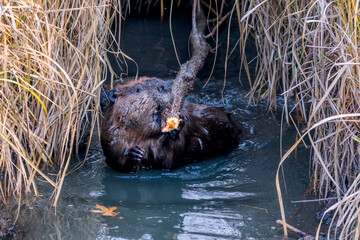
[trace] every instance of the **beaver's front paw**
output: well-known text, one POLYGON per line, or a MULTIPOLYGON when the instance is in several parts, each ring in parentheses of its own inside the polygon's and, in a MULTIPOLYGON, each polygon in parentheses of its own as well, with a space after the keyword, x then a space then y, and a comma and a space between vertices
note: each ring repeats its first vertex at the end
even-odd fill
POLYGON ((140 166, 143 159, 144 159, 145 151, 144 149, 138 146, 135 147, 130 149, 126 154, 130 161, 131 160, 134 164, 136 166, 140 166))

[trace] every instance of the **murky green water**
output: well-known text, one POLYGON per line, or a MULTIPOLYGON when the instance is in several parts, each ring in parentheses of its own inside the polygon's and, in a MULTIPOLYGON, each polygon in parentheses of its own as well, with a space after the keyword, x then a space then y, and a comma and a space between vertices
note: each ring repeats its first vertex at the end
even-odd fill
MULTIPOLYGON (((24 229, 22 234, 18 234, 18 239, 136 239, 150 237, 154 239, 282 239, 282 230, 274 223, 280 216, 275 186, 275 175, 280 156, 280 131, 279 114, 272 115, 266 112, 265 103, 247 106, 246 88, 238 83, 238 73, 239 59, 234 58, 233 62, 229 63, 228 81, 221 99, 223 69, 223 60, 218 62, 213 80, 204 88, 200 87, 206 82, 211 66, 211 61, 199 76, 195 91, 187 100, 222 107, 224 101, 226 109, 233 112, 233 117, 249 129, 253 129, 254 133, 229 155, 190 165, 174 171, 143 170, 135 174, 122 174, 109 169, 105 164, 98 139, 94 137, 89 158, 81 168, 73 172, 66 178, 61 199, 55 216, 48 201, 52 189, 46 185, 39 186, 43 195, 37 201, 22 205, 18 226, 24 229), (107 217, 90 211, 97 204, 118 207, 119 216, 107 217)), ((140 75, 155 76, 167 79, 175 75, 178 66, 174 56, 166 20, 161 26, 158 19, 137 20, 129 19, 125 26, 124 37, 121 44, 124 51, 136 60, 140 68, 140 75)), ((296 160, 292 155, 284 166, 287 194, 283 191, 288 218, 299 205, 290 203, 290 200, 301 200, 308 185, 308 151, 300 148, 296 160)), ((174 19, 174 31, 181 60, 185 61, 187 54, 188 20, 174 19)), ((314 222, 314 214, 303 212, 292 224, 304 230, 312 230, 314 222)), ((295 129, 283 129, 283 149, 288 149, 295 140, 295 129)), ((134 65, 129 64, 129 75, 135 74, 134 65)))

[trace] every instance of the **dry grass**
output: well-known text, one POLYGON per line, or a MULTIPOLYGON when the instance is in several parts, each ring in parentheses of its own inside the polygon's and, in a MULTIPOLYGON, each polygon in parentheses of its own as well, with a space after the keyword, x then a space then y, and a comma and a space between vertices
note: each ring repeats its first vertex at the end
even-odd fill
POLYGON ((34 1, 14 0, 12 1, 2 1, 0 8, 0 66, 1 70, 0 75, 0 164, 1 170, 0 199, 5 202, 6 197, 15 194, 32 191, 37 195, 36 179, 40 177, 46 179, 56 190, 54 197, 55 206, 68 168, 71 154, 84 138, 84 134, 91 133, 97 121, 99 104, 100 88, 105 73, 104 69, 109 29, 114 13, 106 0, 90 1, 85 0, 75 1, 54 1, 40 0, 34 1), (56 177, 49 177, 41 168, 43 163, 57 166, 58 172, 56 177))
MULTIPOLYGON (((246 24, 253 31, 258 50, 257 74, 250 95, 252 100, 266 99, 270 108, 276 108, 277 94, 281 93, 285 100, 284 110, 287 121, 296 124, 296 120, 301 120, 307 123, 307 131, 301 134, 299 130, 300 139, 282 158, 280 165, 302 140, 305 136, 309 138, 313 152, 313 189, 321 197, 335 195, 339 197, 339 201, 331 208, 336 210, 335 226, 342 239, 358 238, 360 222, 359 207, 360 193, 358 187, 360 180, 358 176, 360 165, 359 152, 360 82, 359 50, 360 34, 359 17, 360 1, 290 1, 286 0, 276 1, 256 1, 245 1, 246 10, 242 16, 242 27, 246 24), (296 106, 290 107, 287 100, 291 97, 295 98, 296 106), (296 112, 297 119, 292 118, 296 112)), ((278 185, 279 200, 282 206, 280 186, 278 185)), ((286 213, 282 212, 283 221, 286 213)))

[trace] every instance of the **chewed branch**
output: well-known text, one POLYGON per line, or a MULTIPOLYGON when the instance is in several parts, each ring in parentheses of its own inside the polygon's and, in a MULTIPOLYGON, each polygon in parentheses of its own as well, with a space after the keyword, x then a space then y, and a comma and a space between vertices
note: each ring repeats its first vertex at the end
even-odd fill
MULTIPOLYGON (((179 116, 181 108, 185 98, 189 92, 193 90, 195 80, 196 76, 199 71, 203 66, 210 49, 210 45, 205 40, 204 32, 206 25, 206 19, 204 14, 199 3, 198 5, 198 0, 194 0, 192 12, 192 31, 190 36, 192 45, 192 57, 186 63, 182 64, 181 68, 174 81, 172 85, 172 92, 174 97, 173 102, 169 107, 163 111, 163 121, 166 121, 167 118, 174 116, 179 116)), ((162 125, 166 125, 163 122, 162 125)))

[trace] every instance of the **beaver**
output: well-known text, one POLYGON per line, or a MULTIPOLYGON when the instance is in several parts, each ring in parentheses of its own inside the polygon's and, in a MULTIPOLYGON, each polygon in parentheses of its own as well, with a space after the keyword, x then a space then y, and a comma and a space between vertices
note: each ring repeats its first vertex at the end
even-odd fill
POLYGON ((144 77, 124 85, 119 85, 109 93, 110 102, 102 124, 101 135, 101 143, 108 166, 120 172, 136 172, 142 167, 160 169, 175 169, 193 162, 225 154, 234 149, 238 144, 245 131, 243 127, 232 119, 229 113, 220 108, 204 105, 189 103, 184 103, 181 109, 180 124, 177 129, 166 132, 161 132, 162 112, 172 104, 173 97, 170 83, 156 78, 144 77))

